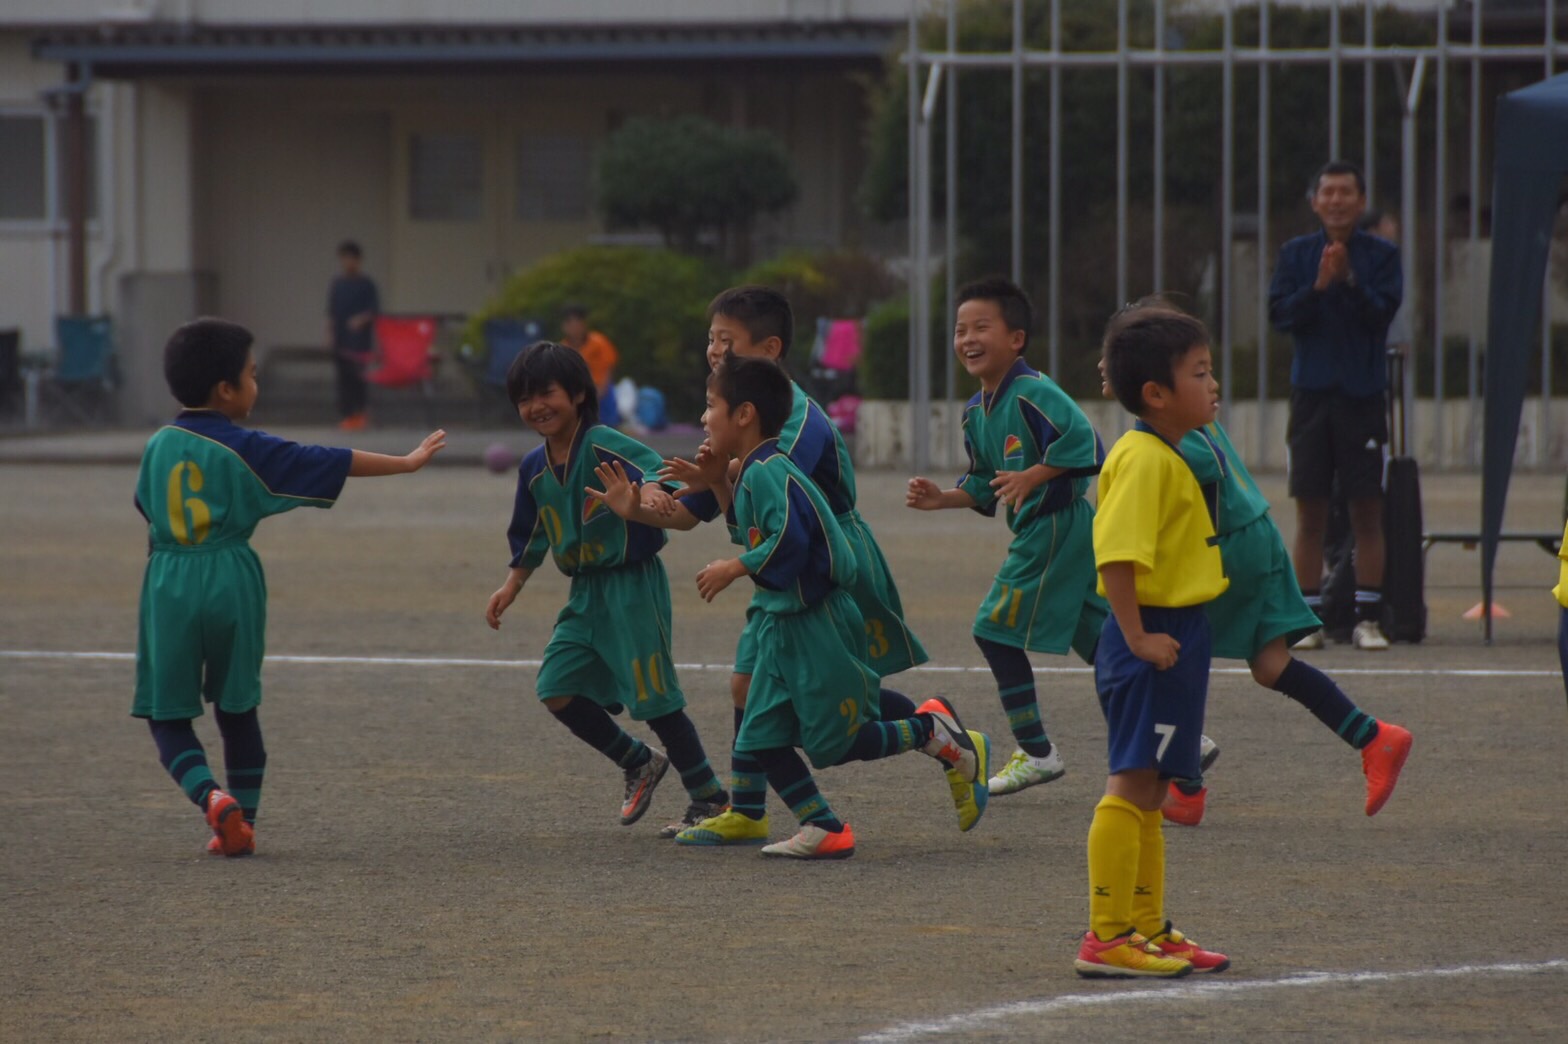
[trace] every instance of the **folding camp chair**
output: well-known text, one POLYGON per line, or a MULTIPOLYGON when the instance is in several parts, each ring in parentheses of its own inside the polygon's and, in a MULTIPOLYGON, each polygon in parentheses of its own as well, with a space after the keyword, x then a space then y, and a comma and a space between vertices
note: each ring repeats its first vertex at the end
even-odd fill
POLYGON ((543 325, 537 320, 521 318, 507 318, 487 321, 484 325, 487 352, 480 378, 481 384, 493 393, 498 393, 507 406, 506 412, 507 420, 515 419, 515 413, 506 397, 506 377, 512 363, 523 349, 543 338, 543 325))
POLYGON ((107 316, 57 316, 55 322, 57 353, 54 367, 45 376, 43 388, 51 404, 81 423, 99 425, 108 422, 113 393, 116 384, 112 324, 107 316))
POLYGON ((367 381, 381 388, 391 389, 417 387, 422 397, 427 425, 433 425, 434 382, 436 366, 441 356, 433 348, 438 328, 436 318, 429 316, 404 316, 378 315, 374 322, 376 348, 365 376, 367 381))

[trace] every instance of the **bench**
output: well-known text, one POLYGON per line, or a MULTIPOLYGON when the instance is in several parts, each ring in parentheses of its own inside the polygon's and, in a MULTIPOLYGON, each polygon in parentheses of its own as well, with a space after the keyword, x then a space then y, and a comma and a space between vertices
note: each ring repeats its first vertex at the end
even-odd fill
MULTIPOLYGON (((1498 542, 1533 542, 1549 554, 1557 556, 1561 550, 1563 534, 1561 530, 1545 531, 1502 532, 1498 534, 1498 542)), ((1438 543, 1458 543, 1466 550, 1474 550, 1481 542, 1482 534, 1472 531, 1433 531, 1423 533, 1422 542, 1423 560, 1432 546, 1438 543)), ((1564 521, 1568 523, 1568 486, 1565 486, 1564 511, 1564 521)))

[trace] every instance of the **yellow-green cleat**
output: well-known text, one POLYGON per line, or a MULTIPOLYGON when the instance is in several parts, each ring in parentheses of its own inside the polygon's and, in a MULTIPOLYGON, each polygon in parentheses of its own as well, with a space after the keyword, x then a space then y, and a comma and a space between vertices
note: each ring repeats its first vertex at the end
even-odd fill
POLYGON ((967 833, 979 822, 987 807, 989 795, 988 779, 989 767, 989 739, 986 734, 973 730, 966 730, 975 749, 978 765, 978 774, 974 782, 967 782, 956 769, 946 769, 945 774, 958 815, 960 830, 967 833))
POLYGON ((683 830, 674 837, 675 842, 682 845, 709 846, 759 845, 767 842, 769 826, 766 814, 759 820, 748 817, 731 809, 727 809, 721 813, 683 830))

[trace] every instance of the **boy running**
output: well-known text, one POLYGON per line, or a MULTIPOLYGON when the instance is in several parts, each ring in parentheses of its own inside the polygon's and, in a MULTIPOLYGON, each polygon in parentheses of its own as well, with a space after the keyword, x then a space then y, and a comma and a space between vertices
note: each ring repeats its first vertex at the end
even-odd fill
POLYGON ((1093 509, 1085 498, 1089 477, 1097 473, 1104 458, 1103 446, 1083 411, 1049 378, 1024 362, 1033 315, 1027 296, 1008 280, 990 279, 964 286, 959 295, 953 347, 966 371, 981 382, 981 391, 968 402, 962 427, 971 467, 954 488, 945 490, 926 477, 911 478, 905 503, 915 509, 970 508, 990 517, 1001 504, 1014 539, 974 622, 973 635, 993 674, 1018 748, 989 784, 990 795, 1009 794, 1060 778, 1066 770, 1044 727, 1027 651, 1064 654, 1071 648, 1090 664, 1106 613, 1105 602, 1096 593, 1092 549, 1093 509))
POLYGON ((694 725, 688 717, 670 652, 671 608, 667 576, 658 555, 667 539, 663 530, 622 520, 593 496, 597 467, 613 461, 636 481, 659 467, 660 457, 638 441, 599 422, 597 393, 587 364, 575 350, 549 341, 530 345, 511 363, 506 389, 522 420, 545 439, 521 461, 512 520, 507 534, 513 557, 506 582, 489 598, 485 620, 494 630, 548 550, 559 570, 571 578, 570 592, 545 648, 536 686, 537 696, 561 724, 623 769, 625 787, 619 822, 626 827, 640 820, 669 765, 675 764, 691 801, 681 821, 660 831, 664 838, 725 808, 729 798, 712 771, 694 725), (611 718, 623 710, 649 726, 665 745, 668 755, 629 735, 611 718))
MULTIPOLYGON (((879 676, 868 662, 866 628, 848 589, 855 579, 856 559, 824 496, 779 446, 779 433, 791 411, 792 381, 774 362, 725 354, 710 376, 704 424, 709 452, 718 462, 741 461, 735 484, 713 473, 714 488, 746 550, 736 558, 712 562, 697 575, 698 592, 709 602, 738 578, 751 577, 756 588, 747 615, 754 653, 745 708, 735 741, 736 754, 753 759, 772 788, 797 816, 800 831, 786 841, 764 846, 762 855, 814 860, 847 858, 855 853, 854 833, 828 805, 795 748, 803 748, 815 768, 889 757, 919 749, 971 786, 981 777, 986 736, 965 730, 947 700, 930 699, 908 717, 880 721, 879 676)), ((634 488, 614 466, 600 469, 607 504, 629 519, 648 512, 634 488)))

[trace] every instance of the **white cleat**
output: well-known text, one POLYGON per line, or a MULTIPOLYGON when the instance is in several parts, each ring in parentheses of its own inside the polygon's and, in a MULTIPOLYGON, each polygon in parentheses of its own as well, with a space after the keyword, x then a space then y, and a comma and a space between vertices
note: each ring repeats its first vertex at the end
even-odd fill
POLYGON ((1037 758, 1017 749, 998 773, 989 780, 988 788, 991 796, 1011 794, 1034 786, 1051 782, 1065 775, 1065 767, 1058 748, 1053 745, 1051 752, 1043 758, 1037 758))

